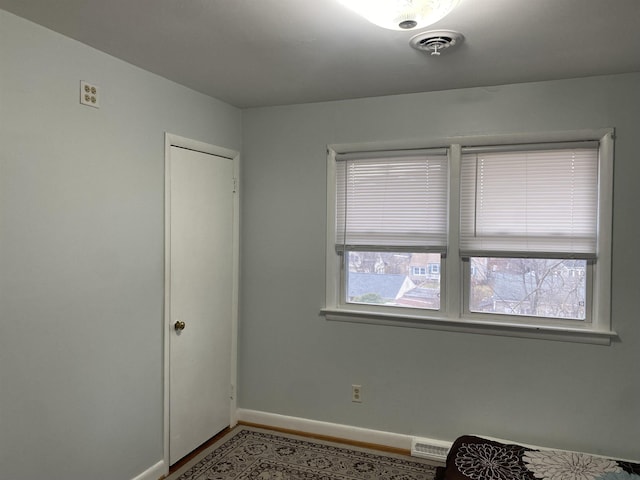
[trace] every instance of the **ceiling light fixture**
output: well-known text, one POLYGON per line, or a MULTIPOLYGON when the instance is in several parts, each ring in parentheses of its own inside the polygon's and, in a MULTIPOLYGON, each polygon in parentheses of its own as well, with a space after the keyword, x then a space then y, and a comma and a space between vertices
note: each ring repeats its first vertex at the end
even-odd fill
POLYGON ((410 30, 422 28, 438 21, 450 13, 460 0, 337 0, 342 4, 373 23, 381 27, 394 30, 410 30))

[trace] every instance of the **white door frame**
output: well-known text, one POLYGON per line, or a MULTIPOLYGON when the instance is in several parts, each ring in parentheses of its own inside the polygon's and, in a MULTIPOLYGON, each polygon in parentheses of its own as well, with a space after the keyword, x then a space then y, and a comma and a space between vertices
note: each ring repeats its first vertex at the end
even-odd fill
POLYGON ((163 382, 164 407, 163 436, 165 475, 169 472, 169 416, 170 394, 170 334, 171 329, 170 306, 170 267, 170 207, 171 153, 171 147, 175 146, 230 159, 233 161, 234 182, 235 182, 233 205, 233 233, 232 284, 231 334, 232 338, 231 353, 231 385, 229 385, 230 403, 229 420, 232 427, 237 424, 237 402, 236 398, 237 370, 238 307, 239 267, 239 189, 240 157, 239 152, 189 139, 165 132, 165 231, 164 248, 165 252, 164 267, 164 297, 163 330, 164 349, 163 360, 164 365, 163 382))

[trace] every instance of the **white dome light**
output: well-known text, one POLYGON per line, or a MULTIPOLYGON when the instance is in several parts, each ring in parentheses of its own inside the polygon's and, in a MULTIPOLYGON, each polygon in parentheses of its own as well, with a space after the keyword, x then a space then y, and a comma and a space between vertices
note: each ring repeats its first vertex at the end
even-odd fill
POLYGON ((450 13, 460 0, 337 0, 342 4, 373 23, 381 27, 394 30, 409 30, 422 28, 438 21, 450 13))

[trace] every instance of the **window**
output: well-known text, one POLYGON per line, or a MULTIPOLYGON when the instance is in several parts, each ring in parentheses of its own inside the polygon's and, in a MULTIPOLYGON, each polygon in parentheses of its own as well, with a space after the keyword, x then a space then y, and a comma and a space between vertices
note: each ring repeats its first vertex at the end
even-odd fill
POLYGON ((426 276, 427 272, 427 268, 425 267, 412 267, 412 275, 417 276, 426 276))
MULTIPOLYGON (((328 198, 327 303, 323 312, 329 319, 378 323, 607 344, 615 334, 610 327, 610 266, 613 140, 611 129, 602 131, 567 133, 561 141, 547 142, 541 137, 497 138, 455 138, 456 142, 441 141, 436 149, 377 150, 369 152, 339 147, 330 150, 328 168, 328 198)), ((561 135, 550 135, 555 141, 561 135)))
POLYGON ((343 261, 341 283, 344 287, 341 293, 344 304, 361 304, 403 308, 440 309, 440 279, 428 278, 429 262, 439 265, 447 246, 447 199, 448 175, 446 150, 435 151, 413 152, 407 156, 391 152, 380 155, 343 155, 336 158, 335 250, 343 261))
POLYGON ((462 256, 474 265, 473 274, 469 273, 466 299, 469 312, 579 320, 588 320, 589 313, 585 308, 588 295, 587 282, 592 272, 587 263, 596 261, 598 202, 598 171, 599 145, 594 144, 565 144, 546 146, 539 149, 523 148, 463 149, 461 169, 461 224, 460 247, 462 256), (582 272, 577 276, 570 272, 582 272))

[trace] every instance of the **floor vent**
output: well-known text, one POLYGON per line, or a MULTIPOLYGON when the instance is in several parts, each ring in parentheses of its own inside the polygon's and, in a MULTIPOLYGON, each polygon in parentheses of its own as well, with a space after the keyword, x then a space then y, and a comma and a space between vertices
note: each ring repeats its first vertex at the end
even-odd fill
POLYGON ((412 437, 411 451, 411 455, 418 457, 444 462, 446 459, 447 454, 451 446, 451 443, 437 440, 412 437))

